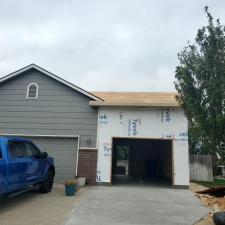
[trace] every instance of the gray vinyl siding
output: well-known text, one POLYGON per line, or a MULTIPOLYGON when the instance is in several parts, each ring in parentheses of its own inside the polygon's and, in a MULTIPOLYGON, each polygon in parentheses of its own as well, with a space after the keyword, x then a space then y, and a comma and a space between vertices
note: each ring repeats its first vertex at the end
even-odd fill
POLYGON ((30 70, 23 74, 7 81, 0 86, 0 133, 5 134, 55 135, 80 135, 80 147, 96 147, 97 125, 97 109, 90 107, 89 104, 90 98, 68 87, 36 70, 30 70), (38 99, 26 99, 27 85, 30 83, 37 83, 39 88, 38 99), (91 138, 91 144, 87 144, 87 138, 91 138))

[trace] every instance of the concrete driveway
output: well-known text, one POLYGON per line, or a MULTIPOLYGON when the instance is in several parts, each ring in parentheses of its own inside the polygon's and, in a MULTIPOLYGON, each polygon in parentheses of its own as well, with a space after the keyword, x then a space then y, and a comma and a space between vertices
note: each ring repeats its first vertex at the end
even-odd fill
POLYGON ((75 206, 68 220, 63 224, 68 225, 99 225, 103 224, 112 225, 185 225, 191 225, 193 224, 202 217, 207 214, 208 209, 202 206, 201 205, 199 200, 188 190, 181 190, 162 187, 155 187, 147 186, 143 187, 133 186, 116 186, 102 187, 99 186, 95 187, 90 187, 86 188, 86 193, 79 204, 75 206))
POLYGON ((79 204, 81 196, 85 196, 85 190, 80 189, 76 196, 70 197, 65 196, 63 186, 58 186, 53 188, 53 191, 47 194, 41 194, 36 191, 29 192, 7 199, 0 199, 0 224, 3 225, 60 225, 67 221, 70 214, 73 209, 79 204))
POLYGON ((200 205, 200 201, 189 190, 177 190, 163 187, 145 186, 112 186, 104 187, 100 186, 83 188, 79 190, 75 197, 69 197, 65 196, 63 186, 56 186, 52 192, 48 194, 41 194, 34 191, 27 193, 8 199, 0 199, 0 224, 3 225, 99 225, 103 224, 110 225, 180 225, 190 225, 208 213, 208 209, 200 205))

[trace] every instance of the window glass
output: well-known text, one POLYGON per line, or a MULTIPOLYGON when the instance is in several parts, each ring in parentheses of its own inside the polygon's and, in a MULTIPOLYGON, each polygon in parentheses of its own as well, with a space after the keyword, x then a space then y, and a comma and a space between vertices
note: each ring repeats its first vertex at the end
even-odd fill
POLYGON ((34 83, 32 85, 32 83, 28 85, 27 90, 28 88, 27 93, 27 98, 37 98, 38 96, 38 85, 34 83))
POLYGON ((33 143, 27 142, 25 144, 25 155, 28 156, 33 156, 37 158, 40 158, 41 156, 41 152, 33 143))
POLYGON ((25 146, 23 141, 9 141, 8 146, 9 146, 9 150, 11 157, 15 158, 20 157, 24 157, 24 152, 25 146))

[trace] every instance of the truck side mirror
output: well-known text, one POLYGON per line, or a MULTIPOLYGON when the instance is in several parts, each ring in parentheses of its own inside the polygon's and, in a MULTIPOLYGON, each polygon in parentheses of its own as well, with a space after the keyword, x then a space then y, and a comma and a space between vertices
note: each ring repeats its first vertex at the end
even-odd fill
POLYGON ((42 152, 41 157, 41 159, 46 159, 48 157, 48 153, 46 152, 42 152))

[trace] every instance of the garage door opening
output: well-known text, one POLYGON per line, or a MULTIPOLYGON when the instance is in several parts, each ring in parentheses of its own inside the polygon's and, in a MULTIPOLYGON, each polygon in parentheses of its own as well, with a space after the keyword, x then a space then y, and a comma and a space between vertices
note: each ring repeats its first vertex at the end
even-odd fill
POLYGON ((113 145, 112 168, 112 184, 143 184, 172 185, 173 181, 172 174, 173 167, 172 146, 172 140, 156 139, 145 139, 123 138, 113 138, 113 145))

